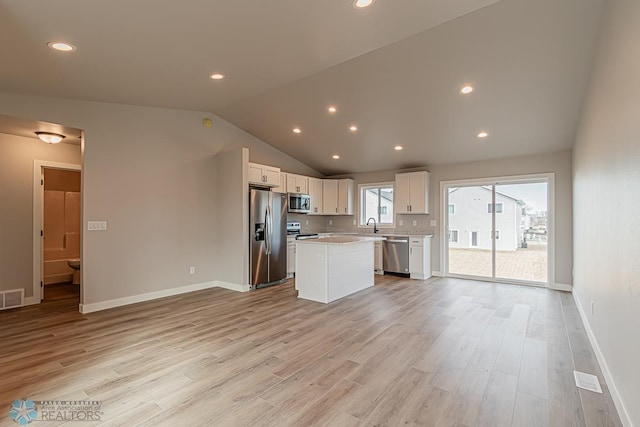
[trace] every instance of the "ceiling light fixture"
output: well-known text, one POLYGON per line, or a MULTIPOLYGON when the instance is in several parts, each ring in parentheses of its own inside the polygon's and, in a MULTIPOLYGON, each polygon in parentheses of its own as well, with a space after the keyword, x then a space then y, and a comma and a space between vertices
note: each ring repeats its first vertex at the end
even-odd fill
POLYGON ((469 94, 473 92, 474 90, 473 86, 467 85, 463 87, 462 88, 460 91, 461 94, 469 94))
POLYGON ((334 106, 329 106, 328 108, 328 112, 331 113, 335 113, 337 112, 337 108, 334 106))
POLYGON ((293 133, 298 134, 302 133, 301 129, 296 127, 295 129, 294 127, 293 131, 292 129, 293 133))
POLYGON ((482 139, 487 138, 489 134, 487 132, 483 131, 483 132, 478 133, 477 137, 482 139))
POLYGON ((394 148, 394 150, 399 151, 403 150, 403 147, 400 145, 396 145, 394 148))
POLYGON ((332 158, 336 160, 341 158, 340 157, 339 155, 338 155, 333 155, 332 158))
POLYGON ((371 6, 374 2, 376 0, 354 0, 353 6, 358 9, 367 8, 365 7, 371 6))
POLYGON ((210 78, 214 80, 221 80, 225 78, 225 75, 221 73, 214 73, 210 75, 210 78))
POLYGON ((44 142, 50 144, 56 144, 61 142, 65 137, 64 135, 56 134, 57 133, 43 132, 35 132, 39 139, 44 142))
POLYGON ((349 129, 352 132, 356 132, 358 129, 358 127, 354 125, 351 125, 349 129))
POLYGON ((58 42, 52 41, 47 43, 47 46, 52 49, 55 50, 63 52, 71 52, 76 50, 77 49, 74 45, 62 42, 58 42))

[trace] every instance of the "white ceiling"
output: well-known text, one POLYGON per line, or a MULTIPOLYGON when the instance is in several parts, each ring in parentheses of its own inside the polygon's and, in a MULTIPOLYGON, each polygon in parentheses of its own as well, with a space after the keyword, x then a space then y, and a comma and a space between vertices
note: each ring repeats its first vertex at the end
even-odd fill
POLYGON ((350 0, 328 0, 309 2, 296 0, 244 1, 187 0, 174 2, 112 0, 108 2, 29 0, 1 0, 0 7, 0 91, 214 112, 245 130, 325 174, 366 171, 501 157, 569 148, 573 142, 603 0, 377 0, 371 8, 357 11, 350 0), (55 39, 78 45, 78 51, 68 54, 51 51, 45 44, 55 39), (459 86, 467 81, 475 84, 477 90, 466 98, 458 94, 459 86), (229 76, 221 81, 212 81, 207 76, 217 70, 229 76), (492 134, 479 144, 474 135, 483 128, 492 134), (325 112, 330 103, 340 109, 334 117, 325 112), (352 135, 347 128, 351 122, 361 129, 352 135), (290 133, 295 125, 303 129, 301 136, 290 133), (399 153, 391 149, 396 143, 406 147, 399 153), (332 154, 340 154, 341 160, 330 159, 332 154))

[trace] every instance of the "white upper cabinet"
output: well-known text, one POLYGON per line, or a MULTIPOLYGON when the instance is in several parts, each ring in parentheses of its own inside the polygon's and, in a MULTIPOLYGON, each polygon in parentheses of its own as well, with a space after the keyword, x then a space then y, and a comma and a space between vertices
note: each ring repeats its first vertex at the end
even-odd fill
POLYGON ((248 180, 250 184, 254 184, 271 187, 278 187, 280 184, 280 169, 274 167, 252 163, 248 163, 248 180))
POLYGON ((423 171, 419 172, 415 172, 396 174, 395 183, 394 198, 395 214, 429 214, 429 172, 423 171))
POLYGON ((323 203, 322 211, 324 215, 353 215, 354 180, 349 179, 341 179, 337 180, 323 180, 323 193, 322 197, 323 203))
POLYGON ((321 215, 323 211, 323 180, 315 178, 309 178, 309 189, 308 193, 310 197, 310 215, 321 215))
POLYGON ((340 179, 338 186, 338 213, 342 215, 353 215, 354 181, 350 179, 340 179))
POLYGON ((326 215, 334 215, 338 214, 338 180, 323 180, 323 196, 322 213, 326 215))
POLYGON ((279 184, 278 186, 273 188, 273 191, 279 193, 287 193, 286 182, 286 180, 287 174, 283 172, 280 172, 280 177, 279 184))
POLYGON ((308 194, 309 190, 308 188, 309 178, 305 176, 298 175, 292 174, 287 174, 287 192, 292 193, 297 193, 308 194))

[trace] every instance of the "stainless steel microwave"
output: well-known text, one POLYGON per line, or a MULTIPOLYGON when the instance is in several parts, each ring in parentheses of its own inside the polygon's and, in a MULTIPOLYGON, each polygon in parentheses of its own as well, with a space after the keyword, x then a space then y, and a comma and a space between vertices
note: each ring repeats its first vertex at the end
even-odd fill
POLYGON ((306 194, 294 193, 288 193, 288 213, 298 213, 305 214, 310 213, 311 206, 310 203, 310 196, 306 194))

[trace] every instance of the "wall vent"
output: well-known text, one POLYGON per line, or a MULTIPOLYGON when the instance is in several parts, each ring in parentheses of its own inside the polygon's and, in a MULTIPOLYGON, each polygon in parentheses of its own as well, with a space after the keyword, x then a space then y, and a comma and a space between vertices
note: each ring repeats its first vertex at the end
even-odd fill
POLYGON ((0 310, 15 308, 24 306, 24 289, 18 289, 16 290, 0 291, 0 310))

